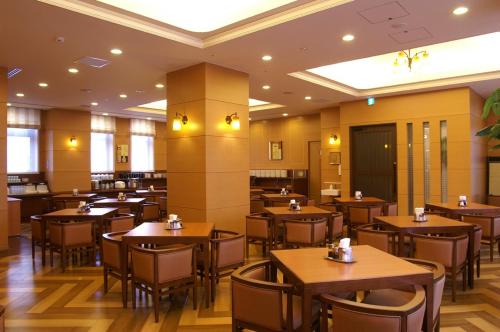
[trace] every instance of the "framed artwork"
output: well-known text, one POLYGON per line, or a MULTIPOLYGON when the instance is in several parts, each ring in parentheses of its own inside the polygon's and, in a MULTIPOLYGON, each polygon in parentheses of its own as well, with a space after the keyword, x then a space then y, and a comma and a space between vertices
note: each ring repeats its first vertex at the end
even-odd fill
POLYGON ((128 163, 128 145, 124 144, 125 145, 117 145, 116 148, 116 162, 119 163, 128 163))
POLYGON ((270 141, 269 144, 269 160, 281 160, 283 159, 282 148, 282 141, 270 141))
POLYGON ((330 152, 329 155, 329 164, 332 165, 337 165, 341 164, 341 153, 339 152, 330 152))

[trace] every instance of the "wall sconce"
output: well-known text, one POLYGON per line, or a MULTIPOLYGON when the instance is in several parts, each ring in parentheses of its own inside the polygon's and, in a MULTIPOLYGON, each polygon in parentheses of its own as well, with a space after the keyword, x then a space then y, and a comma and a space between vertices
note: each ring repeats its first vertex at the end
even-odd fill
POLYGON ((186 114, 181 114, 176 112, 176 114, 172 124, 172 127, 173 131, 180 131, 182 127, 182 125, 186 125, 188 121, 188 118, 186 114))
POLYGON ((74 136, 72 136, 69 140, 69 145, 73 147, 76 147, 77 145, 77 138, 74 136))
POLYGON ((332 134, 329 139, 329 144, 332 145, 336 143, 334 142, 336 142, 338 138, 337 135, 334 135, 332 134))
POLYGON ((231 125, 234 130, 239 130, 240 128, 240 120, 236 112, 234 113, 226 116, 225 119, 226 123, 229 125, 231 125))

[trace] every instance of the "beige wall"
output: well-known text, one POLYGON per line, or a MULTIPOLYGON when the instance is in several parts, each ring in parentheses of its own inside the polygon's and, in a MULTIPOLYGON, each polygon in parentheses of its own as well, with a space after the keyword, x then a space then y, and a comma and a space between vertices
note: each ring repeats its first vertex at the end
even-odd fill
POLYGON ((166 137, 166 126, 165 122, 159 122, 155 122, 156 131, 156 135, 154 141, 154 166, 156 171, 162 170, 166 170, 167 151, 166 142, 167 138, 166 137))
MULTIPOLYGON (((321 137, 321 176, 322 188, 326 188, 330 187, 323 182, 341 182, 342 177, 339 173, 339 165, 329 165, 329 154, 332 152, 340 152, 342 139, 340 133, 340 107, 325 109, 320 111, 321 137), (333 145, 329 143, 330 135, 336 135, 337 139, 333 145)), ((322 197, 322 201, 327 201, 332 200, 328 197, 322 197)))
POLYGON ((250 169, 308 169, 308 141, 321 141, 320 126, 320 118, 318 114, 313 115, 292 117, 268 120, 254 121, 250 122, 250 169), (269 141, 283 141, 283 160, 277 161, 273 161, 269 160, 269 141))
POLYGON ((7 198, 7 179, 6 174, 7 162, 6 158, 7 152, 7 145, 6 141, 7 131, 7 109, 7 68, 3 67, 0 67, 0 185, 0 251, 6 250, 8 249, 8 245, 7 198))
POLYGON ((43 118, 42 122, 45 141, 42 150, 45 157, 45 165, 46 175, 51 191, 69 191, 75 188, 82 190, 90 190, 90 112, 58 109, 52 109, 42 112, 43 118), (74 147, 69 145, 69 140, 72 136, 76 137, 78 144, 74 147))
MULTIPOLYGON (((471 166, 472 154, 471 144, 473 140, 472 136, 471 115, 471 98, 478 102, 468 88, 455 89, 383 98, 377 98, 375 106, 368 106, 365 100, 346 103, 342 103, 340 107, 340 113, 342 164, 342 183, 343 195, 350 195, 349 137, 350 127, 355 126, 393 123, 397 125, 398 197, 400 213, 407 213, 407 200, 408 196, 407 179, 407 146, 406 129, 407 123, 413 123, 414 171, 414 205, 423 206, 423 121, 429 121, 431 130, 431 188, 431 201, 440 201, 440 177, 440 120, 446 120, 448 128, 448 201, 452 202, 457 200, 458 195, 464 194, 480 201, 483 199, 472 186, 473 166, 471 166)), ((481 174, 483 166, 477 158, 476 171, 481 174)))
POLYGON ((486 202, 486 171, 487 165, 486 160, 488 153, 488 144, 486 139, 475 135, 479 130, 485 127, 486 123, 481 117, 483 107, 484 103, 484 99, 472 90, 470 90, 470 107, 471 127, 470 131, 471 143, 470 150, 471 148, 471 196, 473 201, 478 202, 486 202))
POLYGON ((247 74, 209 64, 204 63, 167 74, 168 87, 169 114, 186 113, 189 119, 188 124, 180 131, 172 131, 173 116, 169 117, 165 128, 167 139, 167 172, 169 193, 168 206, 169 212, 179 214, 186 222, 213 222, 222 229, 244 232, 245 215, 249 213, 249 176, 248 101, 249 90, 247 74), (224 122, 225 116, 237 112, 241 122, 241 130, 234 130, 224 122))

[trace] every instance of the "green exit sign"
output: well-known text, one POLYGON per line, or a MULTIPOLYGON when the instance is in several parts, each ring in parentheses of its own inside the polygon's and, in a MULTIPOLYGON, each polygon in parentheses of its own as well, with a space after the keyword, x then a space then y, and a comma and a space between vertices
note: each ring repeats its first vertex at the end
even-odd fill
POLYGON ((375 98, 373 97, 369 97, 367 100, 368 107, 369 106, 371 106, 375 104, 375 98))

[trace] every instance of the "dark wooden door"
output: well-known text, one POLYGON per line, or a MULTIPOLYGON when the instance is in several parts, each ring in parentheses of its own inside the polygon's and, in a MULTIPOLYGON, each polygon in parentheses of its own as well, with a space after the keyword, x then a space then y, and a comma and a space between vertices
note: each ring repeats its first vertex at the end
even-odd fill
POLYGON ((364 196, 374 196, 392 202, 397 200, 396 131, 396 124, 388 124, 386 125, 351 127, 351 196, 357 190, 361 190, 364 196))

